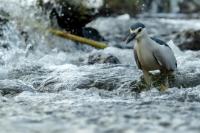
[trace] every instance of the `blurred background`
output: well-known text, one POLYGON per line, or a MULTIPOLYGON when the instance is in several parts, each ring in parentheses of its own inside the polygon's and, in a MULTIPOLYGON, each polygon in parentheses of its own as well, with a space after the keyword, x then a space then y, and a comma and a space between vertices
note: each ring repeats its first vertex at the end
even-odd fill
MULTIPOLYGON (((158 0, 127 0, 123 1, 117 0, 109 1, 111 0, 91 0, 81 1, 77 0, 72 2, 59 0, 45 2, 41 0, 37 0, 36 5, 41 8, 43 13, 48 13, 51 25, 51 26, 55 26, 77 35, 99 41, 109 40, 108 36, 111 34, 110 38, 125 35, 129 26, 133 23, 139 21, 147 25, 147 26, 154 27, 154 29, 150 28, 149 31, 152 35, 160 37, 166 41, 169 41, 169 37, 174 40, 177 44, 182 50, 187 49, 198 50, 200 45, 195 45, 198 41, 195 30, 198 30, 199 25, 194 21, 199 19, 200 3, 196 0, 164 0, 166 1, 158 0), (104 31, 104 29, 112 25, 114 27, 110 32, 115 31, 114 33, 109 33, 108 35, 109 30, 104 31), (107 23, 98 21, 105 18, 114 19, 107 23), (181 24, 188 20, 192 20, 184 26, 181 24), (185 40, 181 40, 181 36, 187 36, 185 40), (130 18, 134 18, 135 20, 129 20, 130 18), (189 46, 188 43, 184 41, 190 41, 189 46), (121 23, 121 25, 117 25, 117 23, 121 23), (159 30, 158 33, 155 29, 159 30), (115 35, 117 31, 118 35, 115 35), (162 27, 165 26, 165 29, 162 27), (117 22, 122 21, 124 22, 117 22)), ((120 45, 123 43, 118 43, 119 47, 124 47, 120 45)))
POLYGON ((90 133, 147 133, 151 132, 156 133, 164 132, 177 133, 199 133, 200 129, 200 27, 200 0, 0 0, 0 125, 1 133, 20 133, 24 132, 29 133, 90 133), (142 73, 136 66, 133 54, 134 41, 126 45, 124 39, 128 32, 131 25, 136 22, 140 22, 146 25, 147 32, 150 36, 159 38, 168 43, 175 55, 178 63, 178 70, 174 78, 170 79, 170 88, 164 92, 159 91, 159 81, 156 81, 156 74, 152 76, 155 81, 151 89, 146 88, 143 81, 142 73), (69 33, 78 37, 82 37, 100 42, 104 47, 97 48, 79 41, 74 41, 69 37, 62 37, 64 33, 69 33), (61 36, 51 31, 62 32, 61 36))
POLYGON ((161 13, 184 13, 188 14, 197 13, 199 12, 199 2, 196 0, 189 1, 185 0, 167 0, 163 1, 159 0, 139 0, 141 1, 133 0, 129 0, 131 1, 126 0, 123 2, 116 0, 112 1, 106 0, 104 2, 104 7, 106 7, 113 13, 121 14, 122 13, 127 13, 133 16, 135 16, 139 14, 143 14, 146 13, 150 15, 152 14, 161 13))

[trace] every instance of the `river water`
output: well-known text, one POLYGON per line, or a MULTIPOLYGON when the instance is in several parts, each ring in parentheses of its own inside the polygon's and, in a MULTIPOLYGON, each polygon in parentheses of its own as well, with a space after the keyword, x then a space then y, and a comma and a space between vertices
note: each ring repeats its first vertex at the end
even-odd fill
POLYGON ((7 1, 1 0, 0 8, 10 14, 9 16, 1 12, 0 17, 9 19, 9 21, 3 24, 0 22, 0 92, 0 132, 3 133, 38 133, 42 132, 55 133, 94 133, 132 133, 136 132, 140 133, 151 132, 155 133, 159 132, 168 133, 200 133, 200 51, 180 51, 174 43, 169 39, 174 31, 180 32, 190 29, 200 29, 200 21, 196 19, 192 19, 188 20, 183 18, 179 19, 173 18, 141 18, 137 20, 126 15, 115 17, 99 18, 88 25, 98 29, 103 36, 107 39, 110 47, 103 50, 96 50, 90 47, 79 44, 50 35, 44 29, 49 26, 44 16, 36 11, 30 3, 22 1, 7 1), (182 74, 178 75, 187 77, 181 81, 187 83, 187 87, 174 85, 165 92, 159 92, 157 88, 139 93, 135 92, 131 85, 140 81, 141 71, 138 70, 134 62, 131 44, 127 46, 122 40, 129 26, 134 22, 139 20, 146 24, 151 35, 161 36, 167 34, 163 39, 168 39, 170 45, 175 53, 178 63, 178 71, 182 74), (88 55, 97 52, 114 55, 120 60, 120 64, 105 64, 87 65, 88 55))

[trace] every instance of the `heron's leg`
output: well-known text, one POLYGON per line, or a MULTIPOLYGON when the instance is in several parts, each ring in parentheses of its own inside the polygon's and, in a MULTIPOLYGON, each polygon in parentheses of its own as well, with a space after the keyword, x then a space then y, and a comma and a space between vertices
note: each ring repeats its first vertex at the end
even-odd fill
POLYGON ((163 81, 162 79, 162 82, 160 86, 160 91, 164 91, 168 89, 169 88, 169 84, 168 77, 169 76, 167 72, 165 71, 161 71, 161 77, 162 75, 161 79, 165 78, 164 79, 163 81))
POLYGON ((151 77, 148 71, 144 70, 143 69, 144 79, 145 81, 148 86, 151 87, 152 86, 151 77))
POLYGON ((169 88, 169 75, 167 73, 166 76, 164 80, 164 83, 167 88, 169 88))

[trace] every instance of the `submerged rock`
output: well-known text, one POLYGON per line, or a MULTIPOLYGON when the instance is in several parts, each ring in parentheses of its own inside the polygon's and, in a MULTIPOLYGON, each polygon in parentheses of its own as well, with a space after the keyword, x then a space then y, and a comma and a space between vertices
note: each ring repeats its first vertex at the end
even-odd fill
POLYGON ((89 56, 88 60, 88 64, 101 64, 105 63, 112 64, 120 64, 120 62, 118 58, 113 55, 101 52, 96 52, 90 55, 89 56))
POLYGON ((23 81, 17 80, 11 80, 5 79, 7 80, 0 80, 0 87, 1 85, 0 90, 1 95, 15 95, 24 91, 34 91, 33 87, 27 85, 22 82, 23 81))
MULTIPOLYGON (((46 92, 44 91, 52 92, 64 90, 85 89, 91 89, 93 88, 107 90, 111 91, 115 91, 120 88, 128 84, 132 81, 138 80, 137 79, 140 73, 139 71, 136 71, 136 67, 129 66, 123 65, 114 65, 102 64, 100 65, 95 65, 78 67, 69 65, 62 66, 64 69, 61 71, 56 68, 55 67, 55 71, 48 76, 47 79, 43 80, 43 84, 40 87, 36 88, 39 91, 46 92)), ((125 88, 120 91, 129 91, 129 88, 125 88)))
POLYGON ((178 45, 178 47, 182 50, 200 50, 200 30, 189 30, 187 31, 186 31, 179 33, 176 35, 174 40, 175 40, 178 45))
MULTIPOLYGON (((200 85, 200 73, 195 74, 193 73, 187 73, 179 72, 175 74, 170 76, 169 79, 169 89, 174 87, 179 88, 187 88, 194 87, 200 85)), ((141 75, 139 82, 135 81, 131 82, 131 84, 129 86, 132 91, 141 92, 149 89, 146 85, 144 81, 143 75, 142 77, 141 75)), ((151 77, 153 82, 153 86, 159 89, 161 84, 164 83, 163 78, 164 77, 161 77, 160 73, 156 73, 158 74, 152 74, 151 77)))

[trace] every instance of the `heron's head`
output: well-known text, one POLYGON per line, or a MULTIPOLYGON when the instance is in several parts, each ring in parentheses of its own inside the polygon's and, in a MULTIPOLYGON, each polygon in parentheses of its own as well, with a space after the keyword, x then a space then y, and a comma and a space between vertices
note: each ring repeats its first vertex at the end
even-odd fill
POLYGON ((128 43, 135 39, 136 38, 137 39, 141 37, 144 33, 145 27, 145 25, 141 23, 136 23, 132 25, 129 29, 129 34, 126 40, 126 43, 128 43))

